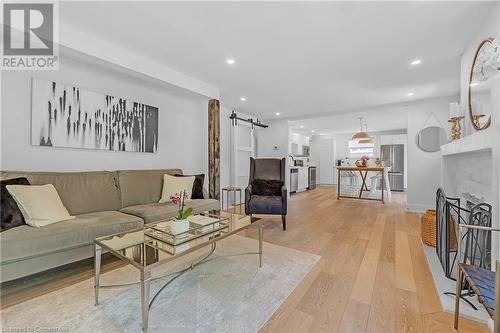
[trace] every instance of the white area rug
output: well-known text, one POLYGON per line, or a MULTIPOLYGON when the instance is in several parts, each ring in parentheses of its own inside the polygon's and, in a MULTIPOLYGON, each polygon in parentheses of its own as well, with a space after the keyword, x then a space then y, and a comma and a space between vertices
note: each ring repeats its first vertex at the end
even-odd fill
MULTIPOLYGON (((153 305, 150 313, 149 332, 257 332, 277 309, 318 261, 319 256, 275 245, 264 243, 263 267, 258 269, 258 255, 250 255, 222 257, 199 266, 176 280, 163 291, 153 305)), ((68 332, 141 332, 140 291, 139 285, 116 289, 100 289, 100 304, 96 307, 94 303, 93 278, 74 285, 6 309, 1 312, 2 328, 14 327, 19 328, 29 327, 58 328, 68 332)), ((232 236, 219 243, 215 256, 221 256, 256 251, 258 246, 257 241, 244 237, 232 236)), ((138 281, 138 269, 127 266, 101 275, 101 285, 138 281)), ((168 278, 162 278, 152 283, 151 294, 155 293, 168 278)), ((154 272, 153 277, 167 270, 175 270, 175 267, 164 266, 163 271, 154 272)))

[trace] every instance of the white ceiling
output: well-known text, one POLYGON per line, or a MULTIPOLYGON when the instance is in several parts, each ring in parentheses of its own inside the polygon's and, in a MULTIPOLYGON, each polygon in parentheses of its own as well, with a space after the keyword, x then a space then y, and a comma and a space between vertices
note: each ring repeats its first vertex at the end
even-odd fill
POLYGON ((280 112, 282 118, 302 118, 306 116, 331 114, 352 109, 424 98, 457 94, 459 90, 460 54, 493 6, 493 2, 320 2, 311 3, 297 2, 219 2, 215 3, 173 2, 121 2, 60 2, 60 17, 63 22, 119 45, 133 50, 170 67, 220 87, 222 104, 241 111, 258 115, 264 118, 276 118, 274 112, 280 112), (423 59, 421 65, 412 67, 408 64, 415 58, 423 59), (235 65, 227 66, 226 58, 235 58, 235 65), (247 102, 240 102, 240 96, 246 96, 247 102), (415 92, 414 96, 408 97, 407 92, 415 92))
POLYGON ((306 135, 327 135, 345 133, 352 133, 360 130, 360 122, 359 117, 362 117, 363 123, 368 125, 368 131, 371 132, 375 131, 378 132, 400 130, 407 128, 407 115, 408 109, 405 104, 399 103, 378 107, 374 107, 369 109, 359 110, 326 116, 316 117, 311 117, 304 119, 289 121, 289 126, 293 132, 300 133, 306 135))

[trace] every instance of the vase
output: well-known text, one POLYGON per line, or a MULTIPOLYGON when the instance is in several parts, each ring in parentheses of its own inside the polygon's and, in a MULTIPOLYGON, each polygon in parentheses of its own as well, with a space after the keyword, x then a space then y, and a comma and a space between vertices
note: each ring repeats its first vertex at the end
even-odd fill
POLYGON ((176 237, 180 238, 184 238, 188 236, 187 232, 189 229, 189 221, 186 219, 173 219, 170 225, 170 230, 171 234, 176 235, 178 235, 184 233, 183 235, 177 236, 176 237))

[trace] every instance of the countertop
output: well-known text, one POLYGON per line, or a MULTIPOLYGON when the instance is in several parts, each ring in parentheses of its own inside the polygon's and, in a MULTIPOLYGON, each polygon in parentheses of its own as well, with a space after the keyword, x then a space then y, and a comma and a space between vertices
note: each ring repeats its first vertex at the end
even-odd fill
POLYGON ((352 166, 337 166, 335 167, 339 170, 352 171, 360 170, 358 171, 382 171, 386 168, 382 166, 376 166, 358 167, 354 165, 352 166))
POLYGON ((307 169, 311 167, 315 167, 314 168, 317 166, 311 165, 309 166, 291 166, 288 168, 292 169, 307 168, 307 169))

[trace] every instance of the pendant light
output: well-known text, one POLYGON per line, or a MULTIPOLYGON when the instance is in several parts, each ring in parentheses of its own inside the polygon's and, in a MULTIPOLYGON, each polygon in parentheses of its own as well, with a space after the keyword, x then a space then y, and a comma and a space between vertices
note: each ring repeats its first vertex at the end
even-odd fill
MULTIPOLYGON (((373 143, 373 141, 371 137, 366 138, 368 139, 360 139, 359 138, 358 143, 365 143, 363 144, 369 143, 373 143)), ((365 130, 364 134, 365 133, 368 135, 367 127, 367 123, 363 124, 365 125, 365 130)))
POLYGON ((360 132, 355 133, 352 137, 352 140, 356 140, 359 141, 363 139, 370 139, 371 141, 370 137, 367 132, 364 132, 362 127, 363 125, 362 120, 364 119, 361 117, 359 117, 360 121, 360 132))

